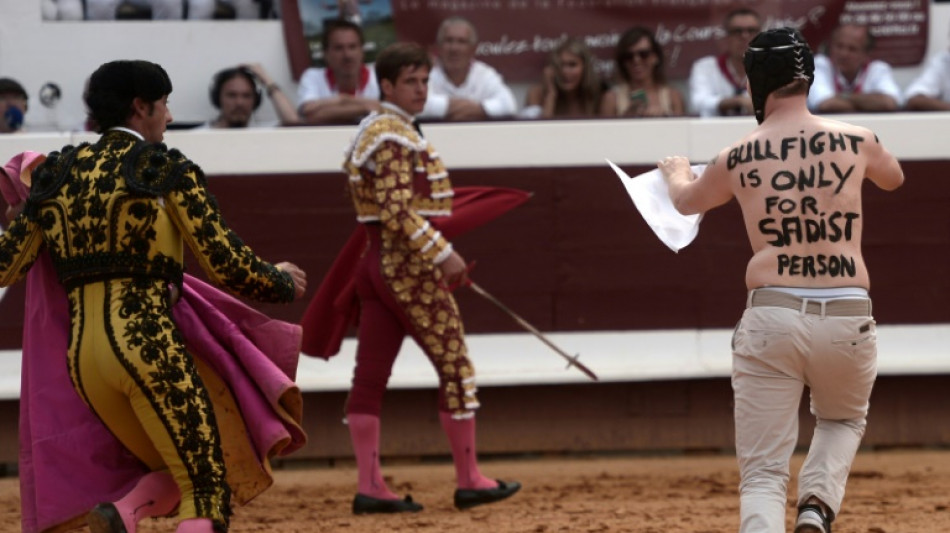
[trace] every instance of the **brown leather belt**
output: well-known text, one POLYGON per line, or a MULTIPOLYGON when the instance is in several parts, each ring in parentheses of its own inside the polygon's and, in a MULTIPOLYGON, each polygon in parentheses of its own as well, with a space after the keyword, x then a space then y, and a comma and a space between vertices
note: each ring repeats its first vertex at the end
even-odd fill
POLYGON ((797 296, 783 292, 765 289, 756 289, 752 291, 747 307, 778 307, 796 310, 809 314, 813 314, 821 316, 858 317, 870 317, 872 308, 871 300, 867 298, 810 299, 797 296))

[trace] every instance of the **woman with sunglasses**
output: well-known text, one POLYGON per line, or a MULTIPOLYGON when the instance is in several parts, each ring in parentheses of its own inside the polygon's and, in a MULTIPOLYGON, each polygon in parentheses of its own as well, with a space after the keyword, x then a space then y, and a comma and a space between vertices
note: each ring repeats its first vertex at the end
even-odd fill
POLYGON ((684 100, 681 92, 667 83, 664 67, 664 56, 662 48, 648 29, 641 27, 633 27, 624 32, 618 42, 615 55, 617 82, 603 96, 600 106, 600 115, 604 117, 649 117, 680 116, 684 115, 684 100))

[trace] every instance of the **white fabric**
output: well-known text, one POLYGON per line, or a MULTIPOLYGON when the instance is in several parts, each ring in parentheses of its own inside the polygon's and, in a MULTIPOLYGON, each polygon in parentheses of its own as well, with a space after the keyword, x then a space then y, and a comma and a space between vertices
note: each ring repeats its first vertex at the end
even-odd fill
POLYGON ((459 86, 454 85, 448 78, 440 65, 435 65, 430 73, 428 101, 420 117, 429 118, 444 118, 447 113, 450 99, 457 98, 478 101, 487 115, 492 118, 500 118, 514 116, 517 109, 517 104, 513 93, 505 83, 503 77, 492 67, 480 61, 474 60, 465 81, 459 86))
MULTIPOLYGON (((890 65, 880 60, 872 60, 868 65, 861 84, 860 93, 865 94, 872 94, 876 93, 890 95, 900 106, 903 101, 901 90, 896 82, 890 65)), ((838 92, 835 85, 835 79, 838 75, 829 58, 824 55, 818 55, 814 57, 815 65, 815 74, 814 81, 809 91, 808 104, 810 109, 815 110, 824 101, 835 96, 838 92)), ((842 77, 839 82, 844 82, 842 77)))
POLYGON ((950 50, 944 50, 928 60, 924 69, 921 73, 907 88, 905 94, 905 100, 916 95, 922 95, 935 98, 939 98, 950 103, 950 50))
POLYGON ((718 104, 722 99, 736 96, 736 89, 732 82, 724 75, 719 67, 717 56, 706 56, 695 61, 691 68, 689 79, 690 105, 691 112, 702 117, 708 117, 719 116, 718 104))
MULTIPOLYGON (((298 86, 298 104, 313 100, 328 98, 339 94, 338 90, 330 86, 327 77, 327 68, 312 67, 305 70, 300 79, 298 86)), ((369 69, 369 79, 362 91, 358 90, 356 96, 372 99, 379 99, 380 92, 378 83, 373 65, 369 64, 365 66, 369 69)))
MULTIPOLYGON (((697 235, 702 214, 686 215, 679 213, 673 205, 669 195, 668 186, 659 169, 655 169, 632 178, 609 160, 607 162, 618 176, 637 209, 660 240, 673 251, 677 252, 692 242, 697 235)), ((691 167, 694 173, 701 175, 706 165, 696 165, 691 167)))
POLYGON ((798 440, 799 404, 806 384, 810 389, 811 411, 817 420, 813 438, 799 476, 798 499, 799 504, 813 496, 822 501, 837 515, 840 510, 849 471, 865 430, 869 399, 877 371, 877 342, 873 317, 838 317, 804 314, 796 310, 774 307, 754 307, 746 309, 733 337, 733 385, 736 434, 736 449, 740 473, 740 533, 784 532, 789 462, 798 440))

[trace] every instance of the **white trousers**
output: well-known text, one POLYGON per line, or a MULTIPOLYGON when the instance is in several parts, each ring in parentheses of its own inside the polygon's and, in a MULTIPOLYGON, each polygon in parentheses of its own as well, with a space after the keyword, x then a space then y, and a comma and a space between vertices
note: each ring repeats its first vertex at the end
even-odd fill
POLYGON ((777 307, 751 307, 746 309, 733 337, 733 362, 732 385, 734 389, 736 445, 740 474, 740 533, 784 533, 789 461, 798 440, 799 405, 805 385, 810 388, 811 412, 817 419, 814 435, 799 476, 798 499, 799 505, 813 495, 826 504, 836 516, 840 509, 850 468, 865 430, 869 398, 876 375, 876 334, 874 321, 870 316, 854 317, 823 316, 777 307))

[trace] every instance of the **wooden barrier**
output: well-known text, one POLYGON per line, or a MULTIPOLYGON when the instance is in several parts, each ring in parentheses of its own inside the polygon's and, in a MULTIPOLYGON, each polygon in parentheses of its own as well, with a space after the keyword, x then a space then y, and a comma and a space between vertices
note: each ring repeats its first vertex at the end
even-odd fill
MULTIPOLYGON (((463 255, 478 262, 474 278, 539 328, 559 335, 670 331, 691 335, 714 330, 726 334, 738 319, 744 300, 743 270, 750 253, 737 207, 733 204, 707 214, 696 242, 675 255, 662 245, 644 223, 603 159, 609 157, 632 175, 652 168, 652 160, 677 152, 699 161, 752 127, 746 119, 664 121, 597 121, 431 125, 425 130, 447 162, 455 185, 496 185, 523 188, 535 194, 527 204, 455 242, 463 255)), ((487 453, 726 448, 732 446, 731 397, 728 381, 719 370, 686 380, 671 372, 651 378, 590 384, 564 381, 511 383, 481 388, 480 440, 487 453)), ((311 278, 310 296, 355 224, 339 165, 351 128, 304 128, 292 130, 176 133, 167 139, 203 166, 230 225, 261 255, 272 260, 290 260, 302 266, 311 278)), ((865 202, 865 255, 872 277, 876 319, 882 327, 947 326, 950 322, 950 209, 950 161, 946 158, 942 132, 950 130, 950 114, 845 117, 872 127, 903 163, 907 181, 897 192, 885 193, 868 186, 865 202)), ((890 370, 876 386, 866 444, 875 446, 950 445, 949 431, 932 422, 946 416, 946 402, 939 401, 947 380, 947 364, 919 372, 920 357, 934 357, 933 340, 909 338, 887 354, 890 370)), ((441 454, 447 451, 437 425, 432 388, 394 388, 386 402, 384 454, 441 454)), ((312 441, 296 458, 332 458, 350 454, 341 420, 346 374, 333 383, 306 388, 306 425, 312 441)), ((458 297, 470 335, 512 333, 519 329, 489 304, 462 291, 458 297)), ((14 357, 18 354, 22 321, 22 285, 9 289, 0 302, 0 348, 14 357)), ((15 462, 16 388, 0 404, 0 463, 15 462)), ((0 139, 0 159, 30 146, 44 150, 90 137, 25 135, 13 140, 0 139)), ((308 299, 289 305, 261 305, 266 313, 297 322, 308 299)), ((803 421, 803 440, 811 425, 803 421)))

